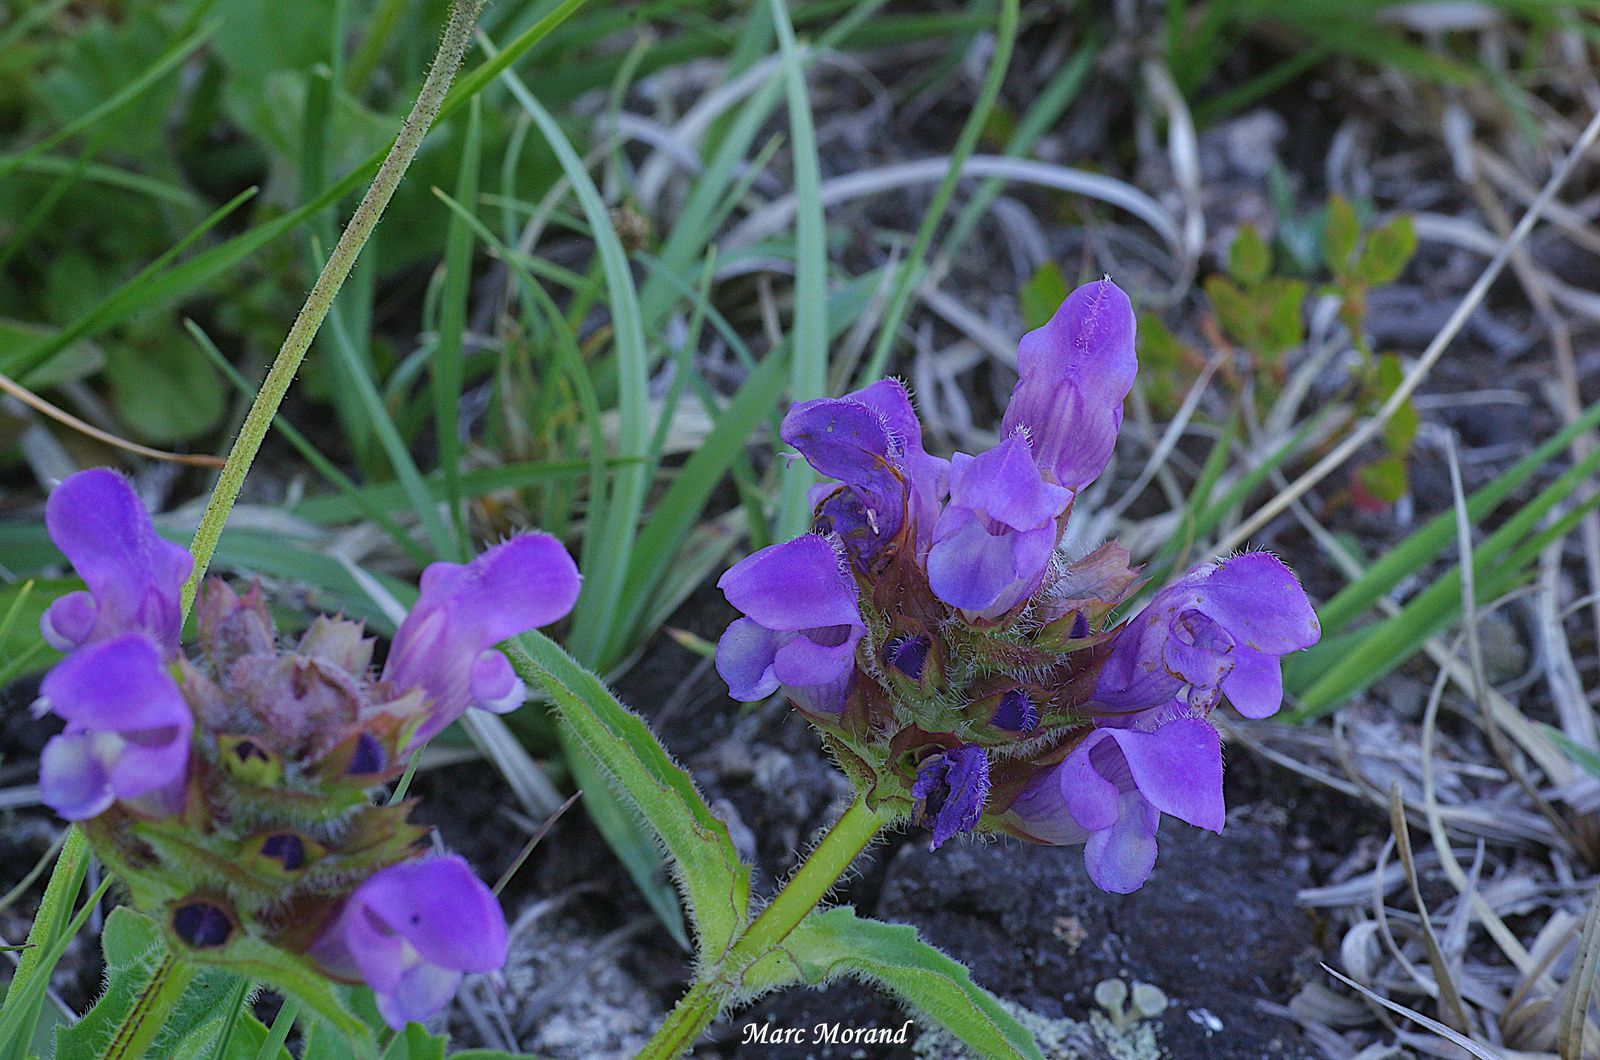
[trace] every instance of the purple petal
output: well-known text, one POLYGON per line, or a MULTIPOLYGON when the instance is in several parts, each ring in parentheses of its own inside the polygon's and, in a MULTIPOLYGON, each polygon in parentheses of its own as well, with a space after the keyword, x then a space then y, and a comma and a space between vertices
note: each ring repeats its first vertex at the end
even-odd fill
POLYGON ((401 1031, 409 1021, 425 1023, 445 1007, 456 992, 463 978, 462 973, 424 962, 416 965, 400 975, 391 991, 375 994, 380 1015, 391 1028, 401 1031))
POLYGON ((975 745, 963 745, 930 757, 921 764, 913 786, 913 821, 932 829, 931 849, 936 850, 956 834, 973 830, 981 820, 990 786, 988 759, 983 747, 975 745))
POLYGON ((79 729, 114 732, 128 732, 192 726, 192 717, 155 644, 141 633, 128 633, 72 652, 45 676, 39 692, 48 709, 79 729))
POLYGON ((715 657, 715 664, 719 674, 728 685, 731 698, 744 702, 756 702, 772 694, 779 688, 779 681, 773 672, 773 661, 778 645, 779 635, 747 617, 732 622, 719 641, 715 657))
POLYGON ((1203 718, 1186 717, 1167 722, 1150 732, 1111 728, 1104 730, 1119 747, 1139 793, 1156 809, 1207 830, 1221 832, 1226 817, 1222 787, 1223 768, 1221 746, 1216 729, 1203 718))
POLYGON ((1093 833, 1085 844, 1085 864, 1092 881, 1107 893, 1127 894, 1137 890, 1149 876, 1157 857, 1156 824, 1143 799, 1134 791, 1123 795, 1121 814, 1113 826, 1093 833))
POLYGON ((803 535, 788 542, 767 547, 745 558, 724 573, 718 584, 733 606, 769 630, 788 631, 845 625, 861 626, 855 583, 841 568, 840 557, 827 540, 815 535, 803 535))
POLYGON ((1215 690, 1233 666, 1234 641, 1226 629, 1201 611, 1183 611, 1172 620, 1164 648, 1165 668, 1197 688, 1215 690))
MULTIPOLYGON (((351 895, 350 903, 363 910, 388 932, 400 936, 428 962, 453 971, 482 973, 496 970, 504 964, 507 951, 507 930, 502 912, 492 892, 473 873, 462 858, 446 854, 389 866, 370 877, 351 895)), ((358 965, 362 962, 362 953, 352 945, 358 965)))
POLYGON ((41 632, 46 642, 58 651, 66 652, 86 642, 92 634, 98 615, 98 610, 89 592, 75 591, 58 598, 45 610, 41 618, 41 632))
POLYGON ((773 673, 782 684, 790 686, 806 686, 830 684, 848 677, 855 667, 855 649, 860 637, 859 627, 837 626, 818 630, 811 630, 791 638, 776 651, 773 663, 773 673))
POLYGON ((1253 649, 1275 656, 1312 646, 1320 637, 1320 624, 1307 596, 1292 572, 1271 553, 1257 552, 1233 557, 1210 568, 1198 581, 1197 588, 1204 598, 1203 610, 1230 631, 1236 640, 1253 649))
POLYGON ((1041 772, 1029 781, 1001 819, 1007 830, 1036 842, 1063 846, 1084 843, 1091 834, 1076 823, 1067 807, 1061 764, 1041 772))
POLYGON ((526 686, 502 652, 492 649, 482 653, 474 663, 470 677, 470 689, 474 706, 495 713, 507 713, 520 707, 527 697, 526 686))
POLYGON ((397 631, 383 674, 401 690, 420 687, 431 697, 430 714, 413 739, 414 745, 432 737, 461 715, 472 702, 471 680, 474 664, 485 651, 514 636, 556 621, 571 610, 580 589, 580 576, 569 554, 556 538, 540 533, 518 535, 487 551, 468 564, 434 563, 423 572, 419 599, 397 631))
POLYGON ((838 399, 818 399, 795 404, 785 416, 780 428, 780 438, 800 452, 811 466, 823 475, 856 485, 862 485, 876 481, 898 462, 901 450, 878 411, 850 398, 838 399))
POLYGON ((992 519, 1015 530, 1029 530, 1050 524, 1064 511, 1072 495, 1070 490, 1044 481, 1034 460, 1027 439, 1021 434, 1010 434, 991 450, 972 459, 958 453, 952 465, 951 505, 982 511, 992 519))
POLYGON ((116 799, 107 772, 94 746, 96 734, 79 732, 58 734, 47 742, 40 756, 40 794, 42 801, 64 819, 78 821, 94 818, 111 806, 116 799))
POLYGON ((1025 427, 1033 444, 1034 457, 1061 485, 1077 491, 1100 475, 1113 450, 1122 419, 1122 404, 1138 370, 1134 347, 1135 321, 1128 297, 1108 279, 1085 285, 1072 292, 1047 324, 1023 337, 1018 352, 1019 380, 1008 405, 1001 428, 1006 435, 1025 427))
POLYGON ((1276 658, 1243 646, 1234 649, 1232 670, 1222 681, 1221 688, 1237 711, 1245 717, 1259 719, 1271 716, 1282 706, 1283 690, 1280 662, 1276 658))
POLYGON ((86 583, 96 609, 93 624, 85 631, 81 600, 69 605, 69 610, 48 614, 43 630, 47 639, 75 637, 77 645, 135 630, 149 634, 169 656, 178 650, 181 623, 180 588, 194 565, 188 551, 157 536, 147 512, 126 480, 110 469, 98 468, 79 472, 62 481, 51 494, 46 507, 47 532, 86 583))
MULTIPOLYGON (((1095 753, 1098 749, 1103 760, 1112 757, 1106 753, 1115 749, 1106 730, 1097 730, 1084 739, 1061 764, 1059 778, 1068 811, 1079 826, 1092 833, 1112 827, 1118 818, 1122 794, 1114 776, 1109 778, 1104 774, 1115 770, 1110 768, 1096 768, 1095 753)), ((1101 766, 1110 764, 1120 768, 1122 762, 1106 763, 1101 766)))
POLYGON ((1023 688, 1013 688, 1003 694, 990 722, 993 726, 1015 732, 1028 733, 1037 727, 1039 718, 1038 709, 1023 688))

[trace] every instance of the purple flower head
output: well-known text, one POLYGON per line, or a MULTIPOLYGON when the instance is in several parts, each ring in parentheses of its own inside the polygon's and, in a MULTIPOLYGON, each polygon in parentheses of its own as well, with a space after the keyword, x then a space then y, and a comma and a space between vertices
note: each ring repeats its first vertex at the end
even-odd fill
POLYGON ((1138 370, 1134 347, 1135 321, 1128 297, 1113 283, 1108 278, 1082 286, 1070 294, 1048 323, 1022 337, 1018 355, 1019 378, 1002 421, 1002 433, 1008 435, 1024 427, 1032 443, 1035 460, 1060 485, 1076 491, 1096 479, 1111 456, 1122 419, 1122 405, 1138 370))
POLYGON ((132 632, 98 642, 73 652, 44 677, 38 707, 64 718, 67 729, 47 742, 40 760, 40 784, 43 801, 69 821, 96 817, 118 800, 147 799, 150 811, 165 812, 180 806, 194 721, 179 689, 167 671, 157 645, 142 633, 132 632))
POLYGON ((456 991, 464 974, 497 971, 505 962, 508 944, 506 923, 495 897, 459 856, 438 856, 397 864, 378 871, 356 889, 310 952, 335 975, 360 979, 375 992, 381 1015, 392 1028, 402 1029, 408 1021, 425 1022, 443 1008, 456 991))
POLYGON ((504 656, 493 648, 502 641, 560 619, 572 609, 581 585, 575 563, 557 539, 543 533, 529 533, 514 537, 476 557, 470 564, 435 563, 423 570, 419 599, 397 631, 382 675, 399 689, 421 688, 431 700, 428 717, 412 740, 415 746, 443 730, 471 705, 501 712, 519 706, 525 691, 504 656))
POLYGON ((142 503, 124 478, 108 468, 82 470, 59 483, 45 506, 48 533, 87 585, 87 591, 67 594, 54 602, 41 617, 41 632, 48 643, 63 651, 94 641, 106 640, 128 631, 140 631, 152 638, 168 658, 178 651, 181 626, 180 590, 194 563, 187 550, 158 536, 142 503))
POLYGON ((976 745, 963 745, 931 756, 922 762, 913 785, 913 821, 932 830, 930 850, 936 850, 956 834, 973 830, 981 819, 990 789, 989 765, 985 749, 976 745))
POLYGON ((844 483, 846 488, 832 493, 819 507, 819 526, 839 535, 856 564, 864 568, 901 530, 908 515, 913 522, 918 548, 925 548, 949 480, 949 463, 924 452, 920 425, 903 386, 895 380, 884 380, 839 399, 821 399, 795 404, 784 418, 780 433, 784 441, 795 447, 818 472, 844 483))
POLYGON ((1148 878, 1157 857, 1156 833, 1162 813, 1218 833, 1224 825, 1221 745, 1215 728, 1206 719, 1188 714, 1176 703, 1171 709, 1151 713, 1149 729, 1103 727, 1095 729, 1060 763, 1037 776, 1020 794, 1006 815, 1010 829, 1034 841, 1061 845, 1085 843, 1085 866, 1095 885, 1110 893, 1131 893, 1148 878))
POLYGON ((735 620, 724 633, 717 647, 716 664, 734 699, 748 702, 763 699, 782 686, 793 701, 811 713, 836 713, 842 709, 855 663, 856 647, 864 633, 854 581, 841 567, 841 558, 827 538, 807 535, 756 552, 729 569, 718 582, 730 603, 748 617, 735 620))
POLYGON ((1033 459, 1026 436, 1019 433, 1008 435, 997 447, 977 457, 956 453, 953 464, 950 501, 936 524, 927 563, 929 583, 939 599, 978 618, 994 618, 1009 611, 1037 588, 1049 563, 1058 537, 1057 520, 1072 498, 1070 490, 1044 481, 1033 459))
POLYGON ((1175 697, 1195 709, 1209 710, 1223 692, 1243 716, 1262 719, 1277 711, 1283 698, 1279 656, 1316 644, 1321 628, 1308 599, 1291 571, 1269 553, 1256 552, 1201 566, 1161 592, 1122 630, 1098 680, 1094 699, 1102 708, 1128 713, 1162 706, 1175 697))

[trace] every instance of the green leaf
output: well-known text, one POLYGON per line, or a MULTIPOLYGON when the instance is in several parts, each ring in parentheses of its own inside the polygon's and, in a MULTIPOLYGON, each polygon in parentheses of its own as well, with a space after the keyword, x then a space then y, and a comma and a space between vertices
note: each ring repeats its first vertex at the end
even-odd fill
POLYGON ((191 441, 215 427, 224 413, 223 382, 204 354, 191 344, 162 338, 159 350, 127 346, 112 347, 108 360, 106 375, 111 387, 111 398, 119 416, 141 440, 160 445, 191 441))
POLYGON ((1541 724, 1541 728, 1549 739, 1562 749, 1573 762, 1595 777, 1600 779, 1600 752, 1577 743, 1560 730, 1547 724, 1541 724))
POLYGON ((1028 1031, 989 993, 974 983, 966 967, 921 940, 914 927, 858 917, 852 907, 839 907, 808 915, 778 949, 747 969, 742 986, 749 995, 800 980, 817 987, 845 975, 882 988, 955 1035, 979 1057, 1044 1059, 1028 1031))
POLYGON ((1392 283, 1400 274, 1416 251, 1417 239, 1412 218, 1403 214, 1369 233, 1357 267, 1358 274, 1370 285, 1392 283))
MULTIPOLYGON (((80 827, 72 826, 54 865, 46 889, 27 936, 26 944, 0 1010, 0 1060, 16 1060, 28 1056, 48 990, 49 981, 69 941, 87 917, 87 905, 74 914, 73 905, 84 881, 90 857, 87 840, 80 827)), ((103 883, 96 900, 106 887, 103 883)))
POLYGON ((1359 481, 1372 498, 1385 504, 1395 504, 1405 494, 1408 484, 1407 464, 1402 456, 1387 456, 1367 464, 1358 470, 1359 481))
POLYGON ((1253 301, 1235 283, 1220 275, 1212 275, 1205 280, 1204 288, 1213 308, 1218 324, 1229 339, 1253 352, 1259 348, 1260 330, 1257 321, 1258 310, 1253 301))
POLYGON ((1054 314, 1070 292, 1066 279, 1053 261, 1047 261, 1038 267, 1022 288, 1019 299, 1024 328, 1030 330, 1043 326, 1054 314))
MULTIPOLYGON (((1392 456, 1403 456, 1408 452, 1420 426, 1420 417, 1409 398, 1396 411, 1384 427, 1383 436, 1386 449, 1392 456)), ((1385 401, 1399 388, 1404 378, 1404 369, 1398 356, 1394 354, 1384 354, 1377 359, 1378 392, 1375 403, 1385 401)))
POLYGON ((1359 220, 1353 206, 1341 196, 1336 195, 1329 198, 1323 243, 1324 263, 1330 273, 1337 277, 1342 277, 1347 273, 1359 239, 1360 231, 1359 220))
MULTIPOLYGON (((216 1055, 217 1038, 228 1023, 240 994, 240 977, 224 971, 199 969, 173 958, 161 928, 147 916, 127 906, 119 906, 108 915, 101 939, 105 962, 105 987, 98 1001, 77 1024, 57 1031, 57 1057, 199 1057, 216 1055), (162 992, 179 992, 170 1007, 163 1004, 162 992)), ((241 1056, 250 1033, 247 1027, 237 1026, 227 1056, 241 1056)))
POLYGON ((1262 284, 1256 292, 1258 314, 1259 352, 1265 357, 1272 359, 1302 344, 1304 334, 1302 306, 1308 289, 1304 281, 1274 277, 1262 284))
POLYGON ((1228 268, 1233 278, 1246 288, 1255 286, 1266 278, 1271 266, 1271 256, 1269 248, 1254 225, 1247 223, 1241 225, 1230 248, 1228 268))
POLYGON ((704 963, 719 959, 748 921, 750 867, 739 860, 725 824, 712 814, 687 773, 675 764, 641 719, 621 704, 599 679, 579 665, 555 643, 535 631, 507 645, 507 655, 523 679, 538 682, 548 690, 563 727, 609 783, 614 793, 653 831, 670 858, 696 932, 696 949, 704 963))

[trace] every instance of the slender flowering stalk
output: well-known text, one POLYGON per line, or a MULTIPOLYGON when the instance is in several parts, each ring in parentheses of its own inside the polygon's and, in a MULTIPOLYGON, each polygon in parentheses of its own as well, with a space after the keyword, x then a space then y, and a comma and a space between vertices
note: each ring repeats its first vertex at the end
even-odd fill
POLYGON ((322 615, 291 643, 279 637, 258 585, 241 594, 220 580, 208 582, 197 611, 198 645, 188 654, 178 644, 179 592, 190 562, 160 541, 128 483, 112 472, 92 469, 65 480, 50 499, 48 528, 90 589, 43 616, 42 631, 71 649, 44 679, 36 708, 67 723, 41 755, 41 792, 47 804, 81 825, 94 851, 128 888, 134 905, 160 923, 179 962, 250 971, 292 993, 296 977, 310 972, 370 986, 391 1026, 428 1019, 450 999, 464 974, 498 969, 505 959, 506 927, 492 894, 460 858, 433 855, 427 829, 408 820, 415 801, 377 805, 370 795, 403 773, 415 747, 473 706, 504 712, 521 704, 525 690, 494 644, 565 616, 579 595, 578 569, 559 541, 537 532, 515 536, 464 565, 437 563, 424 571, 419 601, 400 625, 382 672, 373 671, 374 644, 358 622, 322 615))

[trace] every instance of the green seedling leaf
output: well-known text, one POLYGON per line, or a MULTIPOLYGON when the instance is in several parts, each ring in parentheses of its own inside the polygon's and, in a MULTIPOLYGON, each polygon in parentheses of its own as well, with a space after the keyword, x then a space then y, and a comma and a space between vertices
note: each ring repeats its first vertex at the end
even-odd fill
POLYGON ((1407 463, 1402 456, 1387 456, 1366 465, 1358 470, 1358 477, 1361 485, 1374 499, 1387 505, 1396 503, 1403 497, 1408 487, 1407 463))
MULTIPOLYGON (((1383 435, 1385 447, 1392 456, 1402 457, 1409 452, 1420 425, 1420 417, 1409 398, 1396 411, 1384 428, 1383 435)), ((1388 399, 1403 382, 1404 369, 1398 356, 1392 353, 1380 356, 1377 365, 1379 393, 1375 397, 1375 404, 1380 404, 1388 399)))
POLYGON ((1040 327, 1047 323, 1069 293, 1068 283, 1058 267, 1053 261, 1047 261, 1038 267, 1024 285, 1018 298, 1025 329, 1032 330, 1040 327))
POLYGON ((1416 251, 1417 239, 1412 218, 1408 215, 1402 215, 1370 232, 1357 266, 1357 272, 1366 283, 1373 285, 1392 283, 1398 277, 1416 251))
POLYGON ((1354 207, 1341 196, 1336 195, 1329 198, 1323 240, 1324 264, 1330 273, 1337 277, 1344 277, 1349 271, 1360 235, 1360 224, 1354 207))
POLYGON ((953 1034, 977 1055, 995 1060, 1044 1059, 1029 1032, 990 994, 973 982, 966 967, 920 939, 915 927, 858 917, 852 907, 839 907, 808 915, 778 949, 748 968, 742 987, 750 995, 799 980, 818 987, 845 975, 883 989, 953 1034))
POLYGON ((547 688, 564 730, 595 767, 625 807, 639 816, 667 853, 696 932, 696 949, 704 964, 719 959, 748 921, 750 867, 740 861, 725 824, 713 815, 687 773, 675 764, 641 719, 622 705, 598 678, 579 665, 557 645, 539 633, 530 633, 507 645, 507 655, 520 675, 547 688))
POLYGON ((1259 328, 1258 352, 1268 359, 1275 359, 1285 352, 1301 345, 1304 337, 1303 306, 1308 287, 1304 281, 1280 278, 1272 278, 1262 283, 1256 293, 1259 328))
POLYGON ((111 398, 119 416, 141 440, 162 446, 191 440, 211 430, 224 414, 223 382, 202 351, 190 344, 161 336, 158 356, 152 348, 114 347, 109 354, 106 375, 111 387, 111 398))
POLYGON ((1240 227, 1230 248, 1228 266, 1230 275, 1243 287, 1250 288, 1265 280, 1271 267, 1271 256, 1269 248, 1254 225, 1246 223, 1240 227))
POLYGON ((1235 343, 1252 351, 1259 348, 1258 310, 1253 300, 1233 282, 1219 274, 1206 278, 1204 286, 1219 325, 1226 336, 1235 343))

